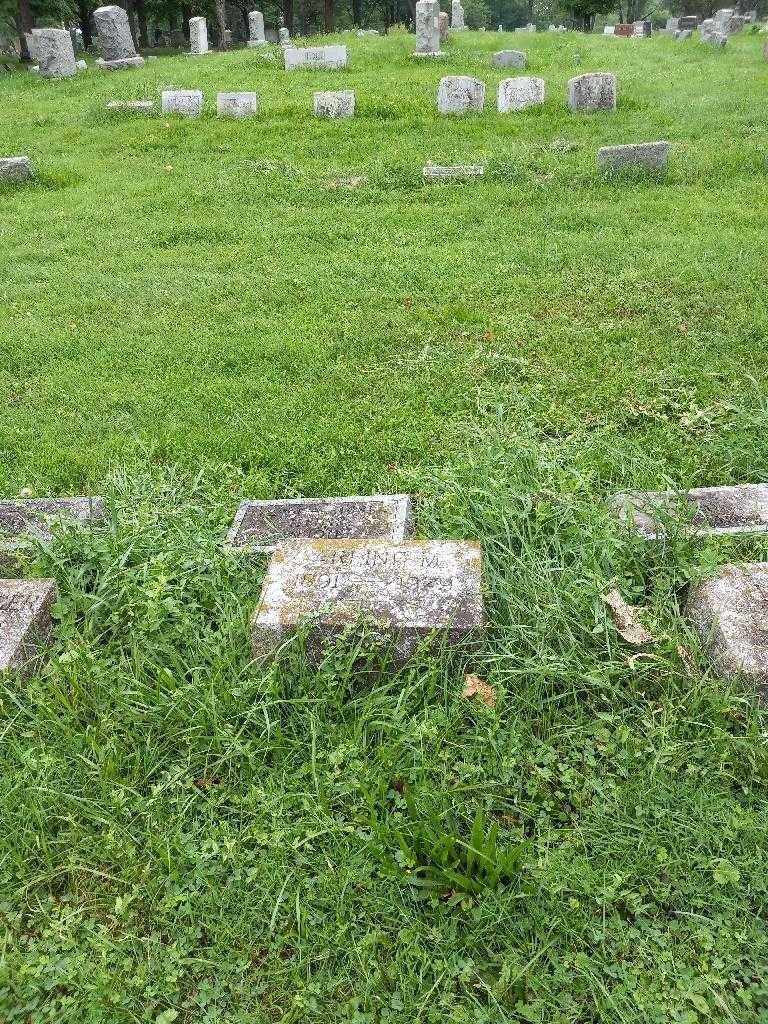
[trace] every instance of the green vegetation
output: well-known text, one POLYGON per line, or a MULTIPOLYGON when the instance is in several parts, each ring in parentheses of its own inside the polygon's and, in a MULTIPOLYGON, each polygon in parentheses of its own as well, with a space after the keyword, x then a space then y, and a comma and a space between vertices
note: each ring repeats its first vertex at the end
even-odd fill
POLYGON ((440 66, 411 62, 412 38, 353 38, 347 72, 287 75, 252 52, 160 60, 136 72, 47 83, 26 71, 0 78, 0 153, 32 155, 39 182, 1 191, 0 494, 104 492, 114 513, 110 530, 64 534, 26 568, 58 579, 57 639, 50 668, 26 684, 0 683, 0 1017, 6 1022, 455 1024, 762 1021, 767 1018, 768 768, 764 716, 738 684, 714 679, 679 614, 688 583, 727 559, 768 557, 768 541, 757 538, 647 545, 618 528, 605 499, 626 487, 748 482, 767 479, 765 262, 768 71, 756 36, 734 36, 723 53, 698 43, 464 33, 440 66), (240 498, 384 491, 413 491, 422 536, 478 538, 485 545, 491 635, 484 659, 465 666, 495 689, 496 707, 462 696, 463 671, 427 660, 380 679, 358 669, 358 651, 336 650, 313 672, 295 649, 266 673, 249 664, 246 631, 264 567, 223 553, 220 540, 240 498), (549 87, 542 111, 498 117, 491 52, 518 43, 549 87), (664 138, 673 144, 667 178, 606 182, 593 169, 599 145, 664 138), (106 113, 107 99, 155 96, 160 86, 204 87, 210 112, 198 123, 106 113), (619 75, 618 114, 577 119, 565 110, 566 79, 592 69, 619 75), (474 72, 490 86, 485 115, 447 120, 433 112, 439 76, 474 72), (618 637, 600 595, 616 585, 658 640, 639 655, 618 637), (256 88, 264 111, 254 123, 219 123, 212 114, 216 89, 256 88), (359 116, 343 124, 310 116, 313 88, 357 88, 359 116), (487 164, 485 178, 425 187, 419 171, 427 161, 487 164))

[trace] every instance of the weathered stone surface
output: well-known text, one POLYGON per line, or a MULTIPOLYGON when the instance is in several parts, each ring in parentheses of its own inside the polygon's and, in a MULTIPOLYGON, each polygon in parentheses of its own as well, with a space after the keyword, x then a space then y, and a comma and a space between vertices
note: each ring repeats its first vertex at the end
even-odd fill
POLYGON ((76 66, 78 71, 83 71, 87 70, 87 62, 83 59, 78 59, 76 62, 76 66))
POLYGON ((686 15, 679 18, 678 29, 685 30, 689 29, 694 30, 699 26, 699 19, 697 15, 686 15))
POLYGON ((469 76, 447 76, 442 78, 439 84, 437 99, 437 109, 439 114, 462 114, 472 112, 479 112, 483 110, 485 99, 485 84, 481 81, 469 76))
POLYGON ((53 79, 71 77, 77 73, 77 69, 71 37, 68 31, 61 29, 33 29, 32 33, 36 53, 39 72, 42 77, 53 79))
POLYGON ((343 45, 298 48, 294 47, 287 47, 284 51, 284 58, 285 70, 290 70, 307 68, 326 69, 339 69, 347 66, 347 47, 343 45))
POLYGON ((155 105, 154 100, 141 100, 119 101, 114 100, 107 103, 107 110, 128 110, 136 112, 148 113, 154 111, 155 105))
POLYGON ((503 79, 499 84, 497 94, 497 108, 500 113, 504 113, 521 111, 530 107, 543 104, 545 96, 545 79, 535 77, 519 76, 521 77, 503 79))
POLYGON ((522 69, 526 68, 528 61, 527 53, 516 50, 503 50, 496 52, 493 56, 493 63, 496 67, 503 68, 515 68, 522 69))
POLYGON ((679 30, 679 17, 669 17, 666 22, 665 30, 671 34, 679 30))
POLYGON ((249 32, 248 47, 259 47, 267 45, 264 28, 264 19, 262 11, 251 11, 248 15, 249 32))
POLYGON ((220 117, 243 118, 253 117, 259 113, 260 107, 260 99, 258 94, 254 92, 236 92, 232 93, 217 93, 217 113, 220 117))
POLYGON ((97 60, 98 66, 105 70, 114 70, 143 65, 144 61, 136 52, 126 9, 116 5, 98 7, 93 13, 94 23, 98 37, 101 60, 97 60))
POLYGON ((680 30, 676 30, 673 34, 673 39, 676 41, 685 41, 691 37, 692 31, 688 29, 682 29, 680 30))
POLYGON ((365 540, 384 539, 394 543, 402 542, 410 536, 413 526, 411 499, 408 495, 375 495, 358 497, 285 499, 258 501, 246 501, 241 504, 227 538, 227 543, 231 548, 264 551, 272 550, 276 543, 289 539, 352 539, 365 540))
POLYGON ((613 498, 621 519, 632 521, 637 531, 648 539, 659 539, 666 536, 668 527, 674 529, 680 522, 682 531, 702 535, 708 535, 768 532, 768 483, 730 486, 697 488, 684 492, 671 491, 624 493, 613 498))
POLYGON ((34 173, 31 161, 28 156, 17 156, 13 157, 0 158, 0 181, 11 181, 16 182, 28 180, 34 178, 34 173))
POLYGON ((727 565, 720 570, 717 576, 692 588, 686 607, 686 615, 700 636, 704 648, 718 671, 724 675, 741 674, 755 686, 761 699, 768 697, 768 582, 768 563, 752 563, 743 565, 727 565))
POLYGON ((571 78, 568 84, 568 105, 572 112, 589 113, 603 111, 615 111, 617 102, 617 87, 615 74, 607 73, 590 73, 571 78))
POLYGON ((203 55, 209 52, 207 25, 206 18, 198 16, 189 19, 190 47, 190 54, 195 55, 203 55))
POLYGON ((603 32, 604 35, 613 36, 615 35, 615 26, 611 25, 605 25, 603 32))
POLYGON ((479 165, 438 165, 428 164, 423 169, 423 177, 427 180, 439 180, 475 177, 484 175, 484 167, 479 165))
POLYGON ((644 168, 650 171, 659 172, 666 169, 669 149, 669 143, 665 141, 611 146, 600 148, 597 155, 597 166, 599 170, 613 172, 632 167, 644 168))
POLYGON ((25 580, 4 580, 0 581, 0 672, 26 673, 32 671, 40 659, 52 629, 51 608, 56 598, 57 590, 55 581, 51 579, 25 580))
POLYGON ((315 92, 313 97, 314 115, 335 118, 349 118, 354 116, 355 110, 355 92, 351 90, 332 92, 315 92))
POLYGON ((652 23, 648 20, 638 20, 633 23, 633 36, 641 38, 646 37, 650 37, 652 33, 652 23))
POLYGON ((449 18, 447 13, 441 11, 438 16, 439 34, 440 46, 447 41, 449 33, 449 18))
POLYGON ((481 639, 486 622, 481 588, 482 554, 480 547, 474 543, 444 541, 393 543, 386 541, 294 540, 278 546, 269 566, 258 606, 252 620, 253 655, 259 659, 268 658, 300 628, 307 628, 307 652, 311 662, 319 661, 325 643, 336 638, 362 618, 380 640, 391 647, 394 665, 404 664, 424 642, 445 642, 450 648, 481 639))
POLYGON ((460 0, 452 0, 451 9, 451 28, 455 31, 461 31, 466 29, 464 8, 460 0))
POLYGON ((33 32, 24 33, 25 40, 31 61, 36 64, 38 63, 37 44, 33 32))
POLYGON ((278 34, 278 42, 282 45, 286 45, 290 44, 290 33, 287 27, 280 27, 278 34))
POLYGON ((440 53, 439 0, 417 0, 415 7, 416 55, 433 56, 440 53))
POLYGON ((201 115, 204 103, 204 97, 201 90, 164 90, 161 94, 161 110, 163 114, 175 114, 190 117, 197 117, 201 115))

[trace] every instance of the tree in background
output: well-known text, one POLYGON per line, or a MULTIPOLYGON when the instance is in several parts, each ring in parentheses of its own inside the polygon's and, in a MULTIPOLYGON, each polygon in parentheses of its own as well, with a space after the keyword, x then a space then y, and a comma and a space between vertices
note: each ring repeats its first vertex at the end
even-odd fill
MULTIPOLYGON (((580 24, 584 31, 590 31, 594 18, 598 14, 603 14, 616 9, 616 0, 559 0, 560 7, 566 11, 580 24)), ((643 0, 624 0, 628 3, 641 2, 643 0)))

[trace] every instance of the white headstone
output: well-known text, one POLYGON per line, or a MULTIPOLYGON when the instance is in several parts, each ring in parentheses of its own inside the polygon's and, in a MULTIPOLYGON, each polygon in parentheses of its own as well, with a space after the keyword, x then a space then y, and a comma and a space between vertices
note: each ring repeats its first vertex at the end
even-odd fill
POLYGON ((254 92, 219 92, 217 96, 217 113, 220 117, 243 118, 253 117, 259 113, 260 107, 260 99, 258 94, 254 92))
POLYGON ((416 55, 423 56, 434 56, 440 53, 440 37, 439 16, 440 12, 438 0, 417 0, 415 7, 416 55))
POLYGON ((286 45, 290 44, 290 33, 287 27, 280 27, 278 34, 278 40, 281 45, 286 45))
POLYGON ((107 103, 107 110, 127 110, 142 113, 149 113, 154 111, 155 104, 153 100, 132 100, 120 101, 114 100, 107 103))
POLYGON ((465 15, 464 8, 460 0, 452 0, 451 9, 451 28, 455 31, 460 31, 465 29, 465 15))
POLYGON ((506 113, 520 111, 543 104, 545 97, 545 80, 537 77, 519 76, 521 77, 503 79, 499 84, 497 94, 497 108, 499 113, 506 113))
POLYGON ((209 52, 207 25, 206 18, 197 16, 189 19, 190 45, 190 53, 193 55, 203 55, 209 52))
POLYGON ((264 19, 262 11, 251 11, 248 16, 249 34, 248 46, 253 48, 267 45, 264 29, 264 19))
POLYGON ((284 60, 285 70, 290 70, 307 68, 326 69, 339 69, 347 66, 347 49, 345 45, 334 45, 330 46, 298 48, 294 47, 284 48, 284 60))
POLYGON ((423 178, 427 181, 438 181, 476 177, 484 175, 484 166, 478 165, 440 165, 428 164, 423 169, 423 178))
POLYGON ((314 115, 335 118, 349 118, 354 116, 355 110, 355 92, 351 90, 332 92, 315 92, 313 98, 314 115))
POLYGON ((164 90, 161 95, 161 110, 163 114, 174 114, 189 117, 197 117, 201 115, 204 103, 204 97, 201 90, 164 90))
POLYGON ((496 52, 493 56, 493 65, 500 68, 513 68, 524 69, 527 65, 528 58, 526 52, 515 50, 504 50, 496 52))
POLYGON ((485 99, 485 84, 481 81, 469 76, 447 76, 440 80, 437 98, 437 109, 439 114, 461 114, 473 112, 479 112, 483 110, 485 99))

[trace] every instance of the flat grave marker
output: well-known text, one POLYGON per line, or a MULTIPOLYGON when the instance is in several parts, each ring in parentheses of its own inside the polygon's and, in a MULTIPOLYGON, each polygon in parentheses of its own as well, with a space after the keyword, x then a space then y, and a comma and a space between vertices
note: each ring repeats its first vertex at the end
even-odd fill
POLYGON ((749 484, 714 487, 695 488, 685 492, 671 490, 623 493, 615 496, 613 504, 622 519, 633 523, 638 532, 647 539, 659 540, 667 536, 667 526, 675 527, 676 521, 682 519, 681 532, 697 535, 720 535, 768 532, 768 484, 749 484))
POLYGON ((12 580, 0 579, 0 672, 26 673, 32 670, 41 657, 52 628, 51 607, 56 598, 57 590, 55 581, 51 579, 27 580, 12 580))

